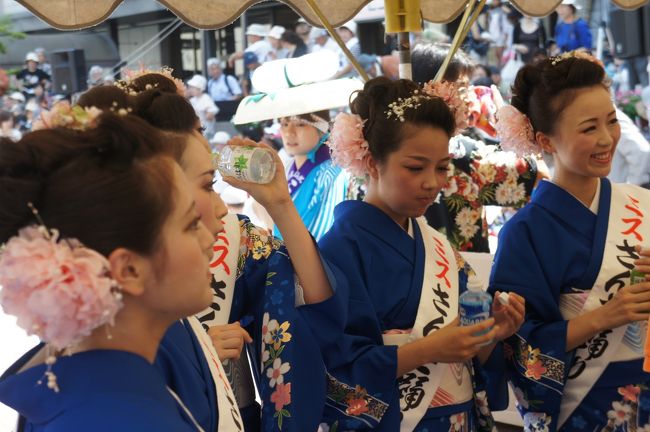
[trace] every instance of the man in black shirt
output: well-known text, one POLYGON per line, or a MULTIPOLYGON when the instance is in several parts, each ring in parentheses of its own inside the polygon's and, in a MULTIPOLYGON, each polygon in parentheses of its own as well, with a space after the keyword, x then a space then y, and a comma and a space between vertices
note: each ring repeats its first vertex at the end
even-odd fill
POLYGON ((34 96, 34 90, 38 85, 42 85, 45 89, 51 78, 49 74, 38 68, 39 59, 37 54, 33 52, 29 52, 26 56, 25 61, 26 67, 17 73, 16 76, 19 88, 26 98, 28 100, 34 96))

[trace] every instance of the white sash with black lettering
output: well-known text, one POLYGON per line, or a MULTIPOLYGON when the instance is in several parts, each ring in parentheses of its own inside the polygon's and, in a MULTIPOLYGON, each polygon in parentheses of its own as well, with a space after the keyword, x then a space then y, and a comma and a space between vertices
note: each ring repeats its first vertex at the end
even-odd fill
MULTIPOLYGON (((590 291, 584 304, 580 310, 571 307, 568 300, 559 302, 564 319, 568 320, 597 308, 608 301, 620 289, 629 284, 629 277, 621 277, 633 267, 633 257, 624 251, 632 247, 650 239, 650 192, 637 186, 622 184, 612 184, 610 211, 602 264, 594 285, 590 291)), ((597 335, 588 341, 585 346, 577 349, 575 355, 576 360, 570 374, 576 376, 568 380, 565 386, 558 422, 558 428, 562 426, 577 407, 601 375, 608 364, 613 361, 641 358, 642 354, 620 358, 622 352, 627 352, 621 344, 629 328, 634 329, 633 322, 632 327, 625 325, 612 330, 606 334, 597 335)), ((645 332, 638 332, 640 338, 645 338, 645 332)))
POLYGON ((196 315, 199 321, 205 326, 209 327, 228 324, 231 310, 237 273, 237 263, 241 238, 239 222, 237 215, 229 213, 223 219, 224 231, 219 234, 213 246, 213 256, 210 262, 210 271, 213 276, 213 299, 210 307, 196 315))
MULTIPOLYGON (((427 334, 451 323, 458 316, 458 270, 454 252, 446 237, 429 226, 422 217, 416 220, 420 228, 424 243, 425 255, 423 285, 416 319, 411 333, 407 335, 384 335, 385 345, 401 345, 422 338, 427 334)), ((430 405, 441 383, 443 377, 447 372, 449 365, 442 363, 438 364, 428 363, 398 378, 400 393, 400 407, 402 414, 400 432, 412 431, 422 419, 430 405)))
POLYGON ((187 319, 200 344, 210 369, 211 374, 215 385, 215 390, 217 398, 217 405, 219 414, 218 425, 218 431, 235 432, 239 432, 244 431, 243 422, 237 404, 235 397, 226 375, 221 362, 209 336, 205 331, 196 317, 188 317, 187 319))

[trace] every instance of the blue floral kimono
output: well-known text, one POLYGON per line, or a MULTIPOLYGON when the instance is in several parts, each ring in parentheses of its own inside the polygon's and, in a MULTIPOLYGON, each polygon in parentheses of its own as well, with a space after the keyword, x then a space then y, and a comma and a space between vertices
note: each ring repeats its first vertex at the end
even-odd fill
MULTIPOLYGON (((337 294, 318 304, 300 305, 301 288, 297 287, 293 266, 283 243, 255 226, 243 215, 239 220, 241 239, 236 272, 236 281, 229 322, 240 322, 255 341, 246 347, 253 366, 253 375, 262 400, 261 417, 261 426, 257 426, 252 419, 247 422, 247 431, 252 427, 267 431, 313 431, 317 429, 325 401, 326 375, 320 348, 333 344, 342 329, 339 319, 341 308, 337 294)), ((345 281, 324 262, 332 288, 337 291, 344 285, 345 281)), ((217 296, 221 287, 213 285, 217 296)), ((208 315, 198 320, 204 321, 211 317, 208 315)))
MULTIPOLYGON (((318 240, 329 230, 334 220, 334 210, 335 206, 346 199, 349 180, 347 175, 340 167, 333 165, 329 153, 329 149, 325 142, 328 137, 327 133, 308 155, 308 159, 301 168, 297 169, 294 161, 289 168, 288 175, 289 186, 292 199, 305 225, 314 238, 318 240)), ((276 226, 274 232, 275 236, 281 239, 281 235, 276 226)))
MULTIPOLYGON (((413 327, 418 309, 424 274, 424 243, 418 224, 412 219, 413 238, 378 208, 361 201, 347 201, 336 207, 334 225, 319 243, 322 254, 344 272, 348 278, 349 290, 337 292, 347 303, 345 322, 345 333, 334 346, 324 352, 325 363, 330 374, 327 392, 327 403, 323 419, 331 430, 372 430, 396 432, 400 430, 400 384, 396 378, 397 364, 397 347, 383 344, 383 333, 392 329, 409 329, 413 327)), ((498 372, 501 352, 497 347, 484 369, 476 362, 471 366, 474 394, 480 397, 460 404, 444 404, 428 409, 415 431, 445 431, 492 430, 493 423, 485 398, 487 388, 493 404, 498 401, 503 409, 507 403, 505 381, 496 376, 490 377, 483 372, 492 367, 498 372)), ((456 254, 459 271, 460 291, 466 290, 469 266, 456 254)))
MULTIPOLYGON (((566 402, 564 393, 568 380, 577 378, 583 372, 585 359, 577 358, 576 351, 566 352, 567 323, 560 310, 561 301, 573 295, 589 294, 600 271, 610 212, 611 187, 608 179, 601 179, 597 215, 562 188, 548 181, 541 182, 533 196, 531 203, 518 212, 505 226, 501 232, 490 281, 490 290, 513 291, 526 298, 526 319, 519 331, 507 341, 505 347, 508 360, 508 376, 514 391, 527 431, 558 431, 558 418, 561 408, 566 402)), ((642 372, 642 359, 609 362, 600 376, 595 381, 583 400, 561 426, 562 431, 615 431, 650 430, 650 374, 642 372)), ((586 360, 595 359, 602 355, 608 343, 604 337, 610 331, 606 331, 588 341, 590 354, 586 360)), ((633 249, 622 247, 618 259, 633 259, 633 249)), ((629 272, 618 276, 629 279, 629 272)))
POLYGON ((98 432, 139 432, 143 431, 196 432, 197 428, 168 390, 158 370, 144 358, 124 351, 104 350, 93 350, 59 358, 53 367, 60 389, 58 393, 37 382, 43 379, 46 368, 44 364, 19 371, 37 351, 32 350, 8 370, 0 381, 0 401, 22 414, 23 430, 30 432, 46 431, 50 432, 91 431, 98 432))

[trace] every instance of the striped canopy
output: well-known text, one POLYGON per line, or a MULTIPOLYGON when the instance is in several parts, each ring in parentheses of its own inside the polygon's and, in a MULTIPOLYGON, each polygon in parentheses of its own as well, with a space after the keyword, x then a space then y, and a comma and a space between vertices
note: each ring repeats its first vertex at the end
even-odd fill
MULTIPOLYGON (((16 0, 53 27, 60 29, 79 29, 93 26, 108 18, 116 7, 120 5, 123 0, 16 0)), ((249 7, 264 0, 157 0, 188 24, 198 29, 214 29, 223 27, 234 21, 249 7)), ((451 21, 463 11, 469 0, 421 0, 422 15, 426 21, 442 23, 451 21)), ((320 9, 325 12, 331 24, 337 26, 349 20, 357 14, 371 0, 315 0, 320 9)), ((549 14, 560 4, 562 0, 510 0, 520 11, 532 16, 544 16, 549 14)), ((279 0, 291 7, 313 25, 322 26, 313 11, 305 0, 279 0)), ((634 9, 643 5, 650 0, 611 0, 618 6, 624 9, 634 9)))

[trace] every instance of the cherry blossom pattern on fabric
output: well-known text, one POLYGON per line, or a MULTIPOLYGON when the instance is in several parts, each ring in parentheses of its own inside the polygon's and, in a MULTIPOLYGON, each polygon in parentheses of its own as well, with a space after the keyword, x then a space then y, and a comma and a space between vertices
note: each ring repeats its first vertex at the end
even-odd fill
POLYGON ((106 324, 113 325, 115 316, 122 306, 122 296, 115 281, 109 276, 109 264, 106 258, 97 252, 85 247, 74 239, 60 239, 57 230, 48 231, 45 227, 33 225, 24 228, 7 242, 0 254, 0 305, 6 313, 17 317, 17 324, 31 335, 36 335, 57 350, 72 346, 91 334, 94 329, 106 324))

